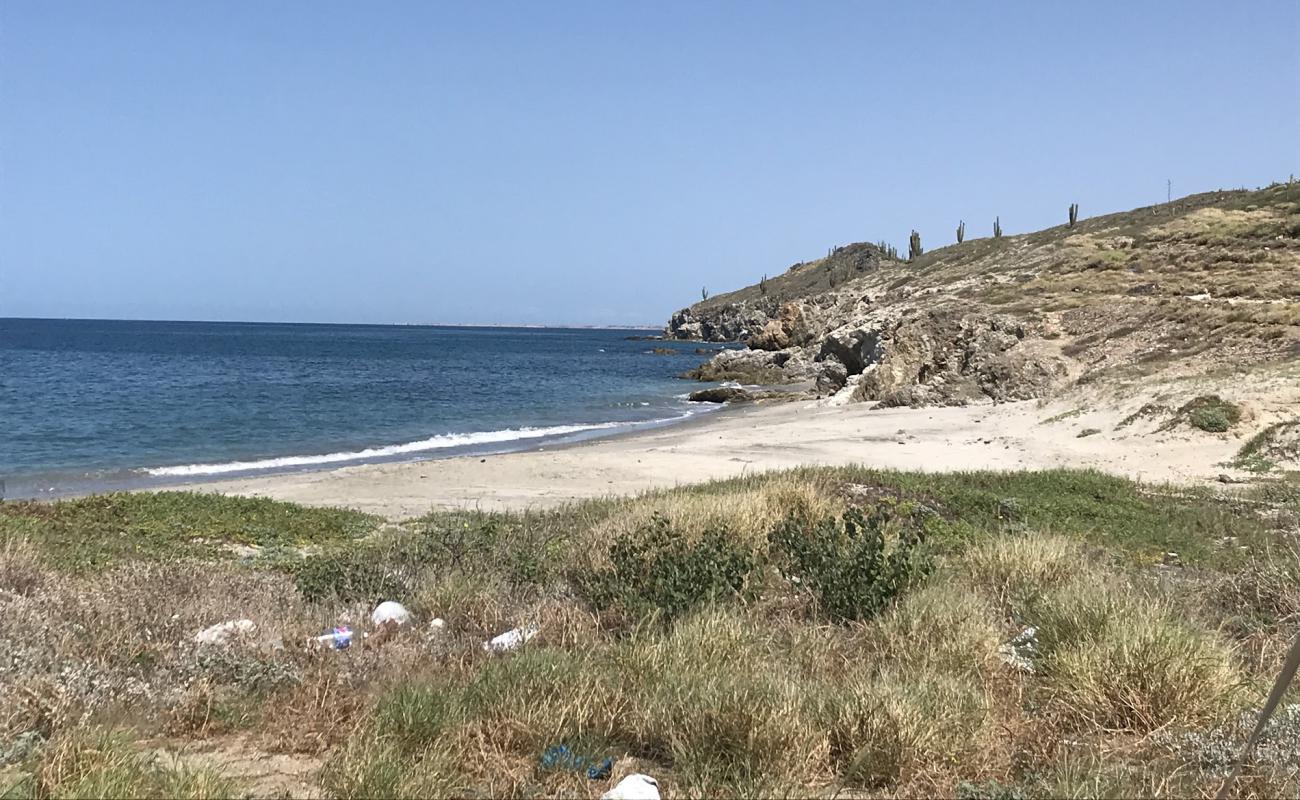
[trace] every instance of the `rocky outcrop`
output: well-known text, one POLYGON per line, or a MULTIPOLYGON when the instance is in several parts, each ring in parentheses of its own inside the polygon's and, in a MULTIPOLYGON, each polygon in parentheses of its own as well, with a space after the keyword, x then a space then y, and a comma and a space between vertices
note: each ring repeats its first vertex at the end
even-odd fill
POLYGON ((678 311, 671 318, 663 336, 670 339, 707 341, 712 342, 743 342, 762 331, 777 311, 775 301, 756 304, 748 302, 703 306, 695 306, 678 311))
POLYGON ((821 361, 832 360, 837 361, 847 370, 847 374, 857 374, 863 372, 865 368, 880 361, 884 353, 881 341, 881 334, 876 328, 855 324, 838 329, 830 333, 822 341, 817 360, 821 361))
POLYGON ((777 317, 769 320, 758 334, 749 338, 748 342, 749 348, 771 351, 778 351, 807 343, 813 336, 802 303, 790 302, 782 306, 777 317))
POLYGON ((948 310, 911 313, 890 328, 880 331, 880 359, 864 371, 855 399, 879 401, 883 406, 954 405, 981 399, 1004 401, 1044 396, 1065 374, 1064 364, 1044 347, 1025 345, 1026 329, 1011 316, 966 314, 948 310))
POLYGON ((816 318, 805 305, 788 304, 759 337, 750 340, 750 348, 786 345, 783 349, 728 349, 683 377, 706 381, 731 381, 752 385, 811 382, 820 396, 834 395, 855 379, 854 401, 876 401, 885 406, 916 405, 951 405, 989 399, 996 402, 1045 396, 1065 375, 1064 363, 1043 340, 1032 337, 1021 322, 1008 315, 968 313, 950 306, 927 310, 856 305, 861 317, 821 335, 814 334, 816 318))
POLYGON ((804 352, 793 350, 775 351, 727 349, 720 352, 712 359, 687 373, 682 377, 702 381, 730 381, 750 385, 769 385, 790 383, 815 379, 818 368, 804 352))

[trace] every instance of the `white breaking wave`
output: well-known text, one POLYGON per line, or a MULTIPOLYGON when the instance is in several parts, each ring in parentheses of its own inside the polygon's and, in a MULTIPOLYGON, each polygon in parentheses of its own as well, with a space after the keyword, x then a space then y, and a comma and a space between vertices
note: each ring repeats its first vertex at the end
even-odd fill
POLYGON ((616 422, 519 428, 480 432, 444 434, 409 443, 369 448, 357 451, 328 453, 318 455, 290 456, 243 461, 150 468, 144 471, 153 476, 190 476, 311 466, 335 463, 358 461, 453 448, 561 436, 594 431, 660 424, 685 419, 693 415, 691 411, 671 418, 633 422, 616 422))

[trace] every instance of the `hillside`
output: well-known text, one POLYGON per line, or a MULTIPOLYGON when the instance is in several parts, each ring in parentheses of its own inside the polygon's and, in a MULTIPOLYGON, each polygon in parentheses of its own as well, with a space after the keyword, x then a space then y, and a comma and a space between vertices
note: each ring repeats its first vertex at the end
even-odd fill
POLYGON ((818 394, 892 405, 952 404, 990 398, 996 401, 1052 396, 1081 387, 1176 379, 1283 362, 1300 357, 1300 186, 1287 183, 1255 191, 1219 191, 1185 197, 1168 204, 1090 218, 1028 234, 973 239, 929 251, 910 261, 893 258, 873 244, 852 244, 740 290, 712 297, 674 314, 665 332, 668 338, 747 342, 749 350, 725 351, 693 374, 702 380, 802 383, 818 394))

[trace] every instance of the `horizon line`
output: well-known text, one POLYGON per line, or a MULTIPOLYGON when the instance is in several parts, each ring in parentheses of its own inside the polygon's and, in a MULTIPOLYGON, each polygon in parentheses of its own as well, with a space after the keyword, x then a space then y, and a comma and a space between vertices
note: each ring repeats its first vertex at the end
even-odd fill
POLYGON ((608 329, 613 330, 663 330, 663 324, 579 324, 557 323, 461 323, 439 322, 353 322, 285 321, 220 319, 171 319, 149 318, 83 317, 0 316, 0 321, 124 322, 249 325, 318 325, 394 327, 465 328, 567 329, 578 330, 608 329))

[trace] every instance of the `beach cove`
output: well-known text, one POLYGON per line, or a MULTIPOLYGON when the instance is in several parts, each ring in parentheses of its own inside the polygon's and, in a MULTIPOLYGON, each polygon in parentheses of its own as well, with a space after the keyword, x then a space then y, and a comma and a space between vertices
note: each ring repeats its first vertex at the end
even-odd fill
POLYGON ((570 445, 488 456, 470 456, 385 464, 366 464, 326 470, 194 483, 188 489, 270 498, 317 506, 343 506, 391 518, 409 518, 437 509, 518 510, 548 508, 590 498, 631 494, 766 471, 811 466, 865 465, 873 468, 923 471, 1030 470, 1063 467, 1089 468, 1150 482, 1200 482, 1214 480, 1223 470, 1215 465, 1230 458, 1240 444, 1232 440, 1171 434, 1156 438, 1122 434, 1079 437, 1080 430, 1116 426, 1128 412, 1128 405, 1104 407, 1085 415, 1070 413, 1076 404, 1029 401, 959 407, 874 409, 860 405, 834 406, 822 401, 792 401, 787 403, 740 406, 678 425, 570 445))

